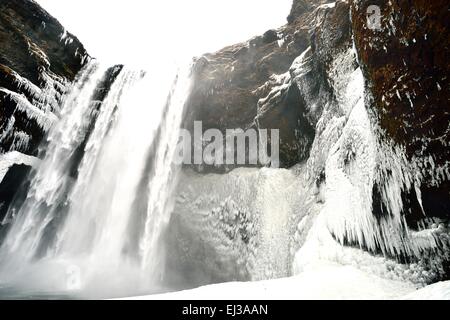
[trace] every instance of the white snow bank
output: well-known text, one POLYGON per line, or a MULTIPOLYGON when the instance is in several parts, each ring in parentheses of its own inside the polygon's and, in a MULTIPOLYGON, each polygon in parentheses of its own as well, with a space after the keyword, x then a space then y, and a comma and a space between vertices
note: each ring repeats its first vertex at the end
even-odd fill
POLYGON ((433 284, 421 289, 411 293, 404 297, 405 300, 450 300, 450 281, 444 281, 446 282, 441 282, 433 284))
MULTIPOLYGON (((366 300, 379 299, 402 299, 407 295, 414 297, 427 296, 427 288, 416 292, 412 284, 405 282, 385 279, 364 272, 354 267, 330 263, 324 263, 308 270, 294 277, 254 282, 234 282, 211 285, 190 290, 154 295, 131 298, 128 299, 151 300, 163 300, 167 299, 176 300, 245 300, 249 299, 264 300, 295 300, 326 299, 337 300, 362 299, 366 300)), ((438 298, 440 293, 450 292, 450 281, 447 286, 433 290, 438 298)))
POLYGON ((363 272, 351 266, 345 266, 330 263, 317 266, 294 277, 254 282, 232 282, 205 286, 200 288, 169 293, 129 298, 126 299, 149 300, 278 300, 348 300, 352 299, 363 300, 389 299, 408 300, 450 300, 450 281, 437 283, 418 290, 409 283, 400 281, 389 280, 363 272))

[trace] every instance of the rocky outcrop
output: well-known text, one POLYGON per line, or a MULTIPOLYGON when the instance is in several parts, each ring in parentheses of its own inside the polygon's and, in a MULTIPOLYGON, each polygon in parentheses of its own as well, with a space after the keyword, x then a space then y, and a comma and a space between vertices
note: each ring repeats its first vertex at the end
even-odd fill
POLYGON ((378 124, 384 136, 402 147, 409 161, 417 165, 421 186, 418 190, 412 190, 403 194, 404 201, 411 204, 404 209, 410 226, 416 229, 421 219, 434 217, 448 219, 450 211, 450 170, 449 166, 450 152, 449 146, 450 136, 450 86, 449 82, 450 66, 448 55, 450 48, 450 41, 447 34, 450 27, 448 8, 448 1, 379 1, 352 1, 352 25, 356 46, 367 83, 367 87, 372 99, 368 103, 378 120, 378 124), (379 28, 368 28, 366 24, 366 13, 369 5, 377 5, 380 9, 381 16, 379 28))
POLYGON ((335 2, 298 0, 293 2, 293 6, 286 25, 276 30, 271 30, 246 42, 227 47, 215 53, 204 55, 196 60, 194 88, 188 103, 189 116, 186 122, 188 128, 192 130, 192 123, 196 120, 203 121, 203 129, 216 128, 221 130, 237 128, 280 129, 280 167, 288 167, 307 159, 316 133, 316 126, 326 102, 336 97, 330 75, 331 64, 335 56, 352 47, 350 13, 349 4, 345 1, 335 2))
POLYGON ((76 37, 66 31, 60 23, 33 1, 27 0, 3 0, 0 4, 0 146, 0 152, 18 151, 28 154, 35 154, 38 145, 48 128, 57 118, 60 106, 60 100, 66 89, 66 85, 71 82, 89 57, 83 46, 76 37))
MULTIPOLYGON (((309 110, 297 87, 293 85, 292 78, 296 77, 291 67, 295 59, 311 45, 311 29, 326 13, 327 7, 318 5, 323 1, 296 1, 291 14, 290 23, 278 29, 269 31, 246 42, 227 47, 215 53, 204 55, 196 60, 194 88, 188 103, 189 117, 186 123, 190 129, 194 120, 203 121, 203 129, 216 128, 221 130, 239 128, 280 129, 280 159, 282 167, 288 167, 306 158, 308 154, 308 150, 314 137, 314 110, 309 110), (300 10, 300 6, 309 10, 300 10)), ((318 93, 323 83, 318 84, 310 88, 310 94, 318 93)))

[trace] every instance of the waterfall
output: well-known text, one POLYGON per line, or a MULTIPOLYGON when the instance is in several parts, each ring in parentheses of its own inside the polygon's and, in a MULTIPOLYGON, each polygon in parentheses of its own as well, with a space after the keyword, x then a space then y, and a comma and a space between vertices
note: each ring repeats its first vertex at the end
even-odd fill
POLYGON ((70 92, 65 97, 59 121, 51 128, 43 148, 44 158, 30 176, 30 184, 25 201, 11 207, 5 221, 12 221, 6 238, 0 249, 0 283, 15 282, 14 286, 29 286, 33 283, 40 290, 108 295, 110 289, 118 287, 123 291, 113 294, 125 294, 127 288, 135 293, 157 290, 163 273, 164 249, 160 241, 169 220, 172 206, 171 194, 176 183, 179 168, 171 163, 179 136, 185 101, 190 89, 190 67, 180 69, 170 65, 152 68, 147 72, 131 70, 121 66, 109 68, 92 60, 80 73, 70 92), (97 100, 103 94, 105 99, 97 100), (112 84, 106 85, 112 79, 112 84))

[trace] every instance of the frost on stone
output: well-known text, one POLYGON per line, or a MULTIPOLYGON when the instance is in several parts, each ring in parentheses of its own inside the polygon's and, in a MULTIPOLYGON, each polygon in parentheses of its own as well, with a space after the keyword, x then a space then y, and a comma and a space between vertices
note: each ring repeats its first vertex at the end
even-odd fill
POLYGON ((10 70, 10 74, 13 79, 13 83, 16 87, 18 92, 25 94, 28 100, 37 107, 42 110, 48 111, 46 110, 54 111, 59 110, 60 104, 59 99, 61 99, 62 94, 66 92, 68 87, 68 83, 67 80, 48 71, 42 69, 39 75, 39 80, 43 83, 43 87, 41 88, 12 70, 10 70))
POLYGON ((22 131, 17 131, 14 135, 12 144, 10 148, 10 151, 18 151, 27 150, 29 146, 31 138, 28 134, 22 131))
MULTIPOLYGON (((413 231, 407 225, 403 211, 402 194, 414 188, 420 190, 422 172, 433 176, 438 183, 448 177, 448 168, 433 168, 433 159, 415 159, 408 161, 402 148, 391 143, 377 126, 376 115, 367 110, 366 103, 370 98, 365 91, 365 81, 360 68, 355 68, 356 56, 353 48, 337 56, 331 64, 329 81, 334 93, 334 99, 324 98, 320 101, 323 109, 316 126, 316 134, 306 166, 305 176, 310 185, 305 192, 315 197, 315 203, 301 206, 296 214, 300 216, 295 240, 299 249, 295 255, 294 272, 301 272, 318 261, 325 260, 349 264, 359 264, 360 255, 370 255, 360 250, 344 247, 348 244, 358 246, 372 253, 381 253, 385 258, 378 264, 380 268, 376 272, 380 274, 387 273, 392 277, 392 272, 387 272, 389 258, 401 256, 411 257, 419 260, 428 252, 432 252, 440 246, 448 245, 446 226, 434 229, 424 226, 420 231, 413 231), (380 217, 375 216, 373 210, 373 187, 380 188, 380 200, 387 211, 380 217), (306 218, 315 216, 312 225, 306 218), (342 260, 343 250, 348 258, 342 260), (299 236, 307 231, 307 236, 299 236)), ((428 271, 426 266, 419 264, 414 272, 405 264, 400 267, 403 271, 397 272, 395 277, 409 280, 418 283, 427 283, 435 276, 439 266, 432 271, 428 271)), ((301 69, 305 56, 295 61, 293 71, 301 74, 295 79, 303 92, 306 80, 302 82, 301 69)), ((416 191, 420 202, 420 192, 416 191)))
POLYGON ((264 85, 257 89, 254 93, 258 94, 256 93, 263 91, 268 88, 272 88, 270 92, 263 98, 259 99, 257 104, 258 108, 258 116, 268 111, 271 107, 276 106, 280 103, 285 95, 291 84, 290 80, 291 80, 289 72, 283 74, 279 75, 273 74, 269 79, 264 85))
MULTIPOLYGON (((28 152, 35 145, 31 145, 36 142, 36 131, 40 135, 44 135, 58 118, 63 98, 70 86, 68 80, 51 72, 45 63, 38 68, 38 85, 23 77, 12 69, 8 69, 8 77, 10 81, 8 89, 0 86, 0 92, 8 99, 12 102, 12 113, 6 121, 0 133, 0 142, 2 146, 1 152, 14 151, 28 152)), ((30 53, 39 56, 45 60, 44 53, 33 47, 30 43, 30 53)))
POLYGON ((6 93, 10 99, 16 103, 16 107, 15 112, 20 112, 25 114, 28 119, 36 122, 40 129, 44 132, 48 131, 49 129, 57 119, 57 118, 54 114, 50 112, 46 112, 40 109, 29 102, 24 95, 19 94, 6 89, 0 88, 0 92, 6 93))

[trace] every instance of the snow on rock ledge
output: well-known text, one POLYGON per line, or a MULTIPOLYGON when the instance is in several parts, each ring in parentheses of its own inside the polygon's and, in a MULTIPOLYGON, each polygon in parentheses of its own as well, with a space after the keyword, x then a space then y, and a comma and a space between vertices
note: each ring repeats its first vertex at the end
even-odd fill
POLYGON ((28 154, 36 155, 36 149, 51 124, 57 117, 61 103, 61 99, 66 90, 69 83, 74 80, 75 76, 89 58, 83 46, 78 39, 66 31, 60 23, 39 6, 36 2, 29 0, 16 1, 12 0, 2 0, 0 4, 0 36, 2 43, 0 50, 0 153, 16 150, 28 154))

